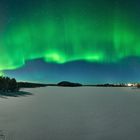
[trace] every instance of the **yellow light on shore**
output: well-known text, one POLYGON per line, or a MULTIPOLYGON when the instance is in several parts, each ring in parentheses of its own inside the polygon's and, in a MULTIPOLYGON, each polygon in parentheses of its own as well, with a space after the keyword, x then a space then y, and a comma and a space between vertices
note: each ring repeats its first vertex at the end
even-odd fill
POLYGON ((129 83, 128 82, 128 86, 130 87, 134 84, 129 83))

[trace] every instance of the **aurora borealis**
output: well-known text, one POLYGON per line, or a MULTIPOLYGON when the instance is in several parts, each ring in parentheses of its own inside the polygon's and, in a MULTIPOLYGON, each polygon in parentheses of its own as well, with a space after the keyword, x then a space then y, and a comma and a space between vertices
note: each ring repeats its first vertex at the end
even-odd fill
MULTIPOLYGON (((0 2, 0 71, 5 74, 7 69, 11 71, 25 67, 28 61, 35 61, 36 59, 40 59, 47 64, 53 64, 59 66, 65 65, 68 63, 72 63, 76 61, 80 61, 80 64, 76 66, 81 68, 81 61, 89 64, 94 66, 89 68, 94 70, 97 63, 103 66, 102 70, 109 65, 117 66, 122 60, 131 58, 132 57, 139 59, 140 55, 140 27, 139 29, 140 19, 139 21, 140 14, 139 5, 136 0, 132 1, 110 0, 85 0, 77 1, 73 0, 69 1, 59 0, 27 0, 4 0, 0 2)), ((111 67, 110 71, 113 69, 111 67)), ((65 71, 65 68, 62 70, 65 71)), ((76 67, 75 65, 72 66, 76 67)))

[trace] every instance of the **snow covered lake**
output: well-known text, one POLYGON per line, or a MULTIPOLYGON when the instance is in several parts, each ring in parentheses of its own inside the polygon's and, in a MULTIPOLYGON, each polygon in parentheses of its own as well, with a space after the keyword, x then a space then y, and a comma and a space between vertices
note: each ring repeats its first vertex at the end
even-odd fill
POLYGON ((0 129, 5 136, 6 136, 6 140, 140 140, 140 90, 136 89, 128 88, 114 88, 80 87, 73 88, 51 87, 47 87, 43 88, 26 89, 22 90, 33 94, 31 95, 15 97, 8 97, 0 96, 0 129))

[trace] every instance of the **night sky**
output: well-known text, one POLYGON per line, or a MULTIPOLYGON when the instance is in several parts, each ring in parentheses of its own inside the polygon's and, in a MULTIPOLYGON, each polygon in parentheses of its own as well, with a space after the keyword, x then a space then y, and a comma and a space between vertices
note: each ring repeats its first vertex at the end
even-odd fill
POLYGON ((96 83, 105 83, 140 82, 140 9, 139 7, 140 3, 136 0, 79 0, 36 0, 1 0, 0 3, 0 73, 6 76, 15 77, 17 80, 24 81, 55 83, 64 80, 89 84, 96 83))

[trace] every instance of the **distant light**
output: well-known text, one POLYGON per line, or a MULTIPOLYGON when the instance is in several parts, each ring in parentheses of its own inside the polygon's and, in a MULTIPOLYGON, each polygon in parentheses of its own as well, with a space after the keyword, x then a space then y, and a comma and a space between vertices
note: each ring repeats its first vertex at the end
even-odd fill
POLYGON ((128 86, 130 87, 134 84, 129 83, 128 86))

